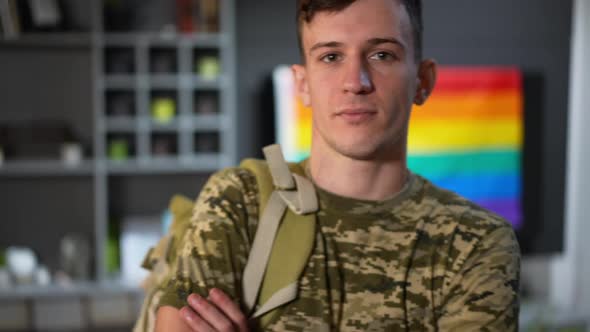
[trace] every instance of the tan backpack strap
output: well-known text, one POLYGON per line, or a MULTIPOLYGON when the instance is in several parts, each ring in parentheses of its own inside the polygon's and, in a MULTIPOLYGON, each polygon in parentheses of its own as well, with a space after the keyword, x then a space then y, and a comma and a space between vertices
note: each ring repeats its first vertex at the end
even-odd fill
POLYGON ((286 190, 290 190, 295 189, 295 183, 291 175, 288 165, 285 160, 280 147, 277 143, 263 148, 263 152, 266 160, 270 169, 270 172, 276 189, 286 190))
POLYGON ((244 271, 242 281, 244 303, 249 311, 253 310, 255 305, 269 259, 276 234, 283 215, 286 209, 286 205, 277 193, 273 192, 264 211, 254 238, 247 262, 244 271))
MULTIPOLYGON (((252 318, 256 318, 268 313, 284 304, 296 299, 299 285, 299 284, 296 280, 288 285, 282 288, 277 291, 260 307, 256 311, 252 316, 252 318)), ((265 326, 267 322, 264 321, 265 317, 263 317, 262 325, 265 326)))
MULTIPOLYGON (((315 232, 315 216, 310 214, 318 211, 318 200, 312 183, 303 176, 291 173, 289 166, 285 161, 279 146, 274 144, 264 149, 267 162, 275 187, 262 214, 252 245, 242 279, 244 305, 252 312, 259 298, 261 306, 254 312, 253 317, 258 317, 296 298, 298 285, 297 281, 307 261, 313 245, 313 239, 315 232), (288 264, 292 259, 296 264, 289 264, 288 268, 284 266, 285 260, 288 264), (302 241, 292 241, 299 236, 306 239, 302 241), (281 221, 286 214, 286 218, 281 226, 281 221), (308 215, 304 219, 301 215, 308 215)), ((299 169, 295 173, 301 173, 299 169)))
POLYGON ((305 178, 297 174, 293 174, 297 187, 296 191, 277 190, 278 193, 291 210, 297 214, 301 215, 305 214, 312 213, 318 210, 318 202, 313 184, 305 178))

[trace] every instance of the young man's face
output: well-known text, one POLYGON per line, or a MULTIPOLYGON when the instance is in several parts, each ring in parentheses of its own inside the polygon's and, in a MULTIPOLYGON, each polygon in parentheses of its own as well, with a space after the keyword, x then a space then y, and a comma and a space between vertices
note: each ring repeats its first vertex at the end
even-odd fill
POLYGON ((304 22, 301 33, 305 64, 293 66, 300 94, 305 104, 313 108, 313 144, 324 144, 337 153, 356 159, 369 159, 383 156, 384 152, 396 147, 406 147, 407 125, 412 104, 416 98, 416 92, 421 90, 418 86, 418 64, 415 59, 410 19, 401 2, 392 0, 359 0, 340 12, 318 12, 308 24, 304 22))

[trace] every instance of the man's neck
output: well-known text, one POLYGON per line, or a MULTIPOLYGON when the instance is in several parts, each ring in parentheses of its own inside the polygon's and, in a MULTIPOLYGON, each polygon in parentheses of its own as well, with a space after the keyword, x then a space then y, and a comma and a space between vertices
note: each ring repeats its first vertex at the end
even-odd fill
POLYGON ((400 148, 396 151, 390 151, 386 157, 369 160, 358 160, 347 157, 332 150, 319 147, 313 147, 309 163, 310 170, 314 181, 320 188, 338 195, 357 199, 370 200, 382 200, 392 197, 401 191, 405 184, 408 176, 405 148, 400 148))

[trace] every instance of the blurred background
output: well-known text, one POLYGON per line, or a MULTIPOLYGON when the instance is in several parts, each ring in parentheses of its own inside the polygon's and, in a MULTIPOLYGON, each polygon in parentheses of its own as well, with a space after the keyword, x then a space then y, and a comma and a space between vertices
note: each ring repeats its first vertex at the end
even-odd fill
MULTIPOLYGON (((295 1, 166 0, 0 0, 0 331, 130 331, 140 309, 143 294, 139 284, 147 274, 140 267, 147 250, 157 242, 170 223, 169 199, 176 193, 195 198, 206 179, 216 169, 237 164, 244 157, 261 157, 261 147, 282 139, 290 124, 281 122, 283 90, 276 68, 299 62, 294 15, 295 1)), ((519 131, 522 135, 517 148, 517 196, 520 216, 515 228, 523 251, 521 328, 526 331, 587 331, 590 320, 590 260, 585 254, 589 251, 590 181, 589 133, 590 117, 585 105, 590 104, 590 0, 496 0, 424 0, 424 54, 448 68, 507 68, 518 73, 519 131)))

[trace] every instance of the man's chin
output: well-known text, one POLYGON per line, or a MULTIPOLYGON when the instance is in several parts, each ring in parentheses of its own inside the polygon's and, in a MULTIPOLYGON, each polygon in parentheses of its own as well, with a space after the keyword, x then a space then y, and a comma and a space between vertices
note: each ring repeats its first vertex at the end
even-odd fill
POLYGON ((370 160, 375 159, 378 155, 379 150, 379 145, 372 142, 353 142, 355 143, 343 144, 338 144, 333 147, 338 153, 348 158, 356 160, 370 160))

